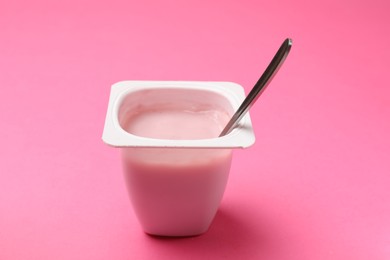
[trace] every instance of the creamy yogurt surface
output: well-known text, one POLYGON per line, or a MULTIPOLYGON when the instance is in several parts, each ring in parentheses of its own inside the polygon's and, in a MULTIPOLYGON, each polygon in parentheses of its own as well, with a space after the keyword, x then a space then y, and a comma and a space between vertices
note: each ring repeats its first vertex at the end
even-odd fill
POLYGON ((229 118, 228 114, 226 112, 215 109, 203 107, 185 108, 172 105, 168 106, 164 105, 155 105, 154 107, 142 108, 137 111, 133 111, 133 113, 122 125, 125 131, 137 136, 162 139, 171 139, 175 140, 192 139, 200 139, 215 138, 219 135, 229 118))

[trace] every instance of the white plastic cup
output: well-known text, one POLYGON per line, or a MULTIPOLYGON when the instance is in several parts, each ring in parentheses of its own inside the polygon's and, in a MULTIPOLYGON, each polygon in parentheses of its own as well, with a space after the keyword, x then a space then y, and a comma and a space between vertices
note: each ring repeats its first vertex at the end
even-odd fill
MULTIPOLYGON (((189 236, 202 234, 207 231, 217 211, 223 196, 228 179, 232 157, 232 149, 239 148, 245 148, 253 144, 255 139, 249 115, 245 115, 237 127, 226 136, 201 139, 175 139, 144 137, 142 131, 139 135, 126 131, 126 123, 135 115, 140 113, 149 107, 164 107, 168 106, 179 109, 189 110, 193 109, 195 113, 199 112, 199 107, 205 107, 209 110, 216 110, 220 119, 226 115, 224 125, 237 109, 245 97, 243 88, 235 83, 225 82, 147 81, 124 81, 112 85, 107 114, 103 134, 103 141, 112 146, 122 148, 122 160, 127 189, 136 215, 144 231, 149 234, 164 236, 189 236)), ((185 132, 187 126, 176 126, 185 132)), ((224 126, 214 130, 219 133, 224 126)))

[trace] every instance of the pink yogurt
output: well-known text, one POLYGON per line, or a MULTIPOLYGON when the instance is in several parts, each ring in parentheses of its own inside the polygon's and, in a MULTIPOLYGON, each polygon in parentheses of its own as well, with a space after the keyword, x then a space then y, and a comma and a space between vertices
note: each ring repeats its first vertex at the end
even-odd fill
POLYGON ((113 86, 102 139, 108 144, 122 148, 122 161, 127 188, 136 215, 145 232, 152 235, 169 236, 189 236, 202 234, 208 229, 218 209, 227 183, 232 157, 232 148, 246 147, 255 142, 249 117, 245 120, 240 131, 236 130, 226 136, 219 138, 218 136, 243 98, 242 88, 234 83, 186 82, 148 82, 133 81, 117 83, 113 86), (233 100, 238 97, 237 101, 233 106, 233 100))
MULTIPOLYGON (((130 197, 137 216, 146 232, 154 235, 177 236, 184 236, 201 234, 207 230, 217 210, 223 195, 227 181, 232 157, 231 149, 204 149, 146 148, 128 148, 122 150, 122 154, 125 177, 130 197)), ((156 90, 145 93, 135 93, 144 97, 132 97, 124 102, 122 109, 127 111, 121 122, 122 128, 131 134, 149 138, 179 140, 216 138, 230 118, 229 113, 217 105, 204 100, 203 95, 211 95, 197 91, 191 91, 187 90, 181 93, 176 90, 156 90), (154 101, 148 104, 144 102, 135 106, 135 99, 154 101), (131 109, 126 108, 131 102, 131 109), (199 100, 188 100, 188 97, 199 100)))

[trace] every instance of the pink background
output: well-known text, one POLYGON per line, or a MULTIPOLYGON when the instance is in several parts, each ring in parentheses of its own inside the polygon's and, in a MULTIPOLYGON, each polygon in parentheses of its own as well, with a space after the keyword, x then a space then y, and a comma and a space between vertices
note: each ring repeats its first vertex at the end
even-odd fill
POLYGON ((390 81, 389 76, 390 42, 389 0, 265 1, 201 1, 197 0, 181 1, 87 1, 2 1, 0 8, 0 259, 300 259, 390 259, 390 81), (295 41, 290 55, 270 86, 251 111, 257 139, 256 144, 250 149, 236 151, 228 186, 220 209, 208 233, 198 237, 179 239, 162 239, 145 235, 138 224, 127 196, 120 165, 119 151, 103 145, 101 138, 110 85, 121 80, 203 80, 232 81, 243 85, 248 92, 267 65, 281 43, 288 36, 295 41))

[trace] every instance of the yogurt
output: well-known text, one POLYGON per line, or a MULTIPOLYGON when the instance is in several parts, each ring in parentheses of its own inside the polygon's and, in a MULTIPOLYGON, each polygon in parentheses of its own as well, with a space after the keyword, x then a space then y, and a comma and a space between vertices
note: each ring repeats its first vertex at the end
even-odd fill
POLYGON ((135 213, 144 231, 149 234, 164 236, 189 236, 202 234, 208 229, 220 205, 228 179, 231 164, 233 148, 246 147, 255 141, 248 114, 243 120, 239 128, 222 137, 218 137, 234 112, 244 98, 242 87, 233 83, 191 82, 177 82, 129 81, 115 84, 112 89, 103 135, 103 139, 107 144, 121 148, 123 169, 128 192, 135 213))

